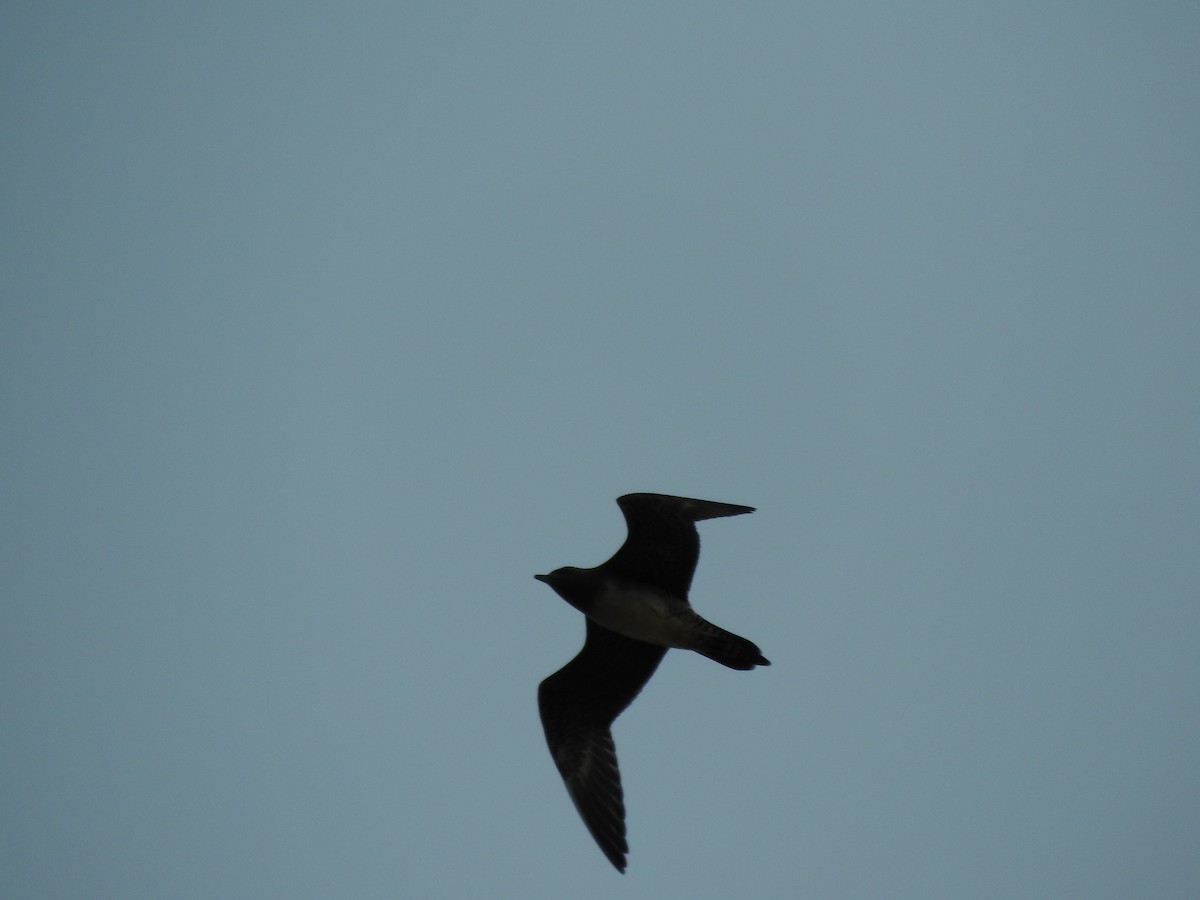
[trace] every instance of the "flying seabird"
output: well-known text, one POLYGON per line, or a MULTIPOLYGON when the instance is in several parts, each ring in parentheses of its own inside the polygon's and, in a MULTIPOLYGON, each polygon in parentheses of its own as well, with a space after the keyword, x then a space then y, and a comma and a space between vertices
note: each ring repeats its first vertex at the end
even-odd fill
POLYGON ((586 640, 576 658, 539 684, 538 705, 549 749, 581 818, 605 855, 619 871, 625 872, 627 848, 622 787, 611 730, 612 722, 635 698, 655 670, 668 648, 690 649, 733 669, 749 670, 770 664, 754 643, 711 624, 694 611, 687 598, 699 554, 698 520, 753 513, 753 507, 650 493, 634 493, 617 499, 626 520, 628 535, 620 549, 604 564, 590 569, 564 567, 534 578, 549 585, 568 603, 586 615, 586 640))

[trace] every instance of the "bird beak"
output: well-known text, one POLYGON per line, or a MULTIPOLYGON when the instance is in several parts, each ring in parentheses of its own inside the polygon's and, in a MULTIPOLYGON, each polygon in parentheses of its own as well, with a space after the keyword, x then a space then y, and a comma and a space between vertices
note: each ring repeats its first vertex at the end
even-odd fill
POLYGON ((549 576, 544 574, 535 574, 534 577, 537 580, 544 583, 548 583, 549 576))

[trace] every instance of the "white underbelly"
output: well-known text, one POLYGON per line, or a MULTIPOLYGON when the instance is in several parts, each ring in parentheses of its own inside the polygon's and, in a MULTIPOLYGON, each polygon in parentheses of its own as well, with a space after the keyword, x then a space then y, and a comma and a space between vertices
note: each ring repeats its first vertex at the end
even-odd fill
POLYGON ((695 639, 694 625, 679 614, 688 609, 685 602, 663 592, 643 589, 635 589, 610 581, 601 592, 589 614, 592 619, 607 628, 628 637, 655 645, 676 648, 691 648, 695 639))

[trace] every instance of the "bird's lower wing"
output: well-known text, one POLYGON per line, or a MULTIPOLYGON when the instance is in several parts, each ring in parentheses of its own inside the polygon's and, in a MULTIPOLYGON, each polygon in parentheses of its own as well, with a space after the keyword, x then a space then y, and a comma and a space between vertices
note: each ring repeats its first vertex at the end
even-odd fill
POLYGON ((542 682, 538 691, 539 709, 550 752, 580 816, 605 855, 619 871, 624 871, 628 847, 625 835, 623 794, 611 728, 612 721, 631 703, 654 672, 666 649, 621 636, 588 619, 585 645, 572 661, 542 682))

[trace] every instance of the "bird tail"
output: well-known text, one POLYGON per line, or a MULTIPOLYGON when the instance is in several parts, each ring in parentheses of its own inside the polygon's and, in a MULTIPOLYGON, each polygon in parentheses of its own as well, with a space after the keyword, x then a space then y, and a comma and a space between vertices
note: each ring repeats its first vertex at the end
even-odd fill
POLYGON ((766 666, 771 664, 762 654, 758 646, 748 640, 705 621, 704 633, 693 649, 697 652, 726 666, 738 670, 751 670, 758 666, 766 666))

